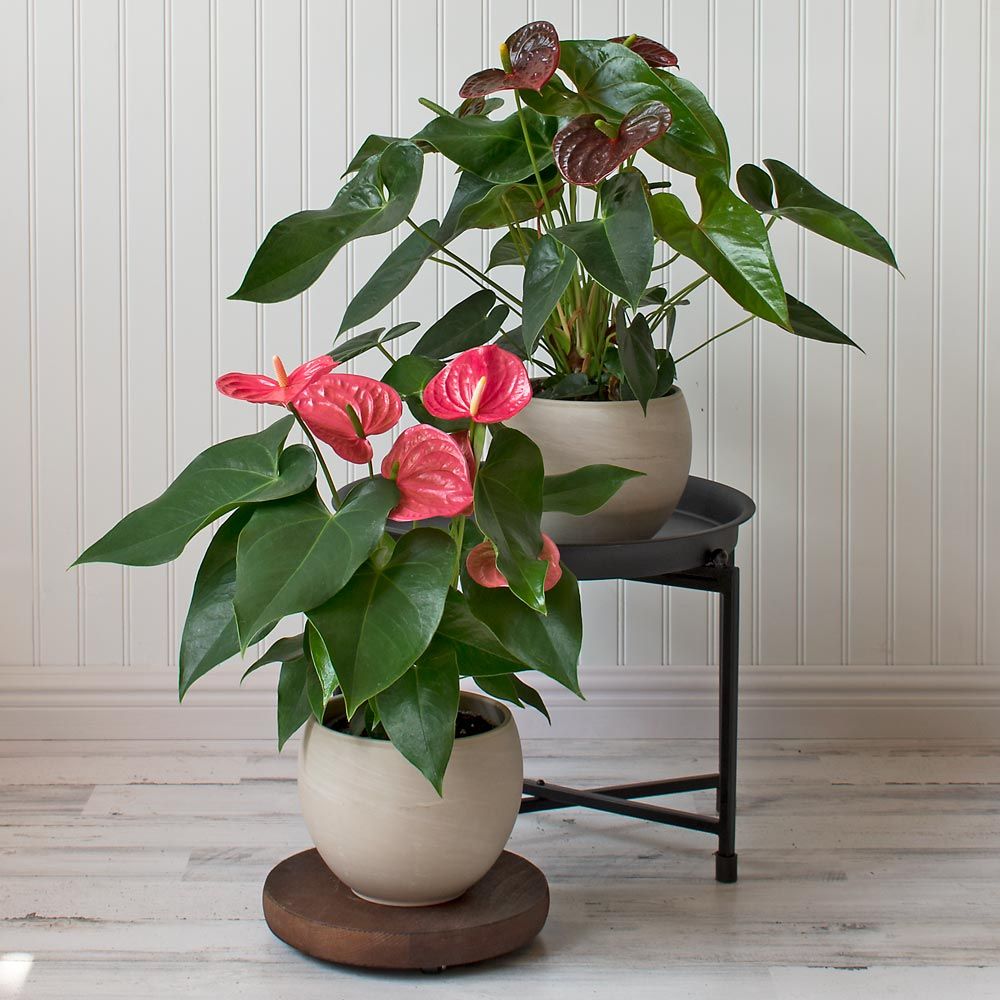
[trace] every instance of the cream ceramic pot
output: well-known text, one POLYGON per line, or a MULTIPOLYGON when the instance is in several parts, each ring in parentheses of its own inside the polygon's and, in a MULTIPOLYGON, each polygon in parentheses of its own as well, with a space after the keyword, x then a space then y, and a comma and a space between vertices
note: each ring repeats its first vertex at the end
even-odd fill
POLYGON ((679 388, 669 395, 649 401, 645 417, 637 401, 570 401, 536 399, 506 424, 528 435, 541 449, 546 474, 563 474, 589 464, 611 464, 646 473, 628 481, 608 503, 589 515, 579 516, 560 513, 545 513, 542 527, 557 543, 617 541, 652 537, 674 511, 687 482, 691 459, 691 424, 686 402, 679 388))
MULTIPOLYGON (((492 721, 496 727, 485 733, 456 739, 443 784, 444 795, 440 798, 422 774, 388 742, 357 737, 327 729, 310 716, 299 754, 298 787, 303 814, 312 840, 327 866, 358 895, 373 902, 401 906, 429 905, 455 899, 487 873, 502 852, 516 820, 521 799, 523 775, 521 747, 515 721, 505 706, 482 695, 462 692, 460 707, 492 721)), ((340 697, 331 701, 328 717, 344 710, 340 697)))

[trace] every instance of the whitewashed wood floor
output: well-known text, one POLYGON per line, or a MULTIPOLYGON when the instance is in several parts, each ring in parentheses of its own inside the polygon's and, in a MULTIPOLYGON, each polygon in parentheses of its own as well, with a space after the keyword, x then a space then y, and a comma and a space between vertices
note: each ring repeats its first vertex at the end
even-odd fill
MULTIPOLYGON (((741 748, 740 883, 729 887, 714 882, 710 837, 578 809, 519 818, 511 846, 541 866, 551 882, 552 906, 548 924, 533 946, 507 959, 432 976, 348 972, 303 957, 270 935, 260 913, 260 885, 272 864, 309 844, 296 802, 294 751, 278 756, 269 742, 7 742, 0 742, 0 997, 47 998, 278 998, 342 1000, 420 996, 471 1000, 579 998, 726 998, 730 1000, 799 1000, 803 998, 1000 998, 1000 743, 745 742, 741 748)), ((581 741, 529 743, 527 774, 570 782, 610 783, 712 769, 712 743, 691 741, 581 741)), ((709 810, 711 792, 681 798, 709 810)))

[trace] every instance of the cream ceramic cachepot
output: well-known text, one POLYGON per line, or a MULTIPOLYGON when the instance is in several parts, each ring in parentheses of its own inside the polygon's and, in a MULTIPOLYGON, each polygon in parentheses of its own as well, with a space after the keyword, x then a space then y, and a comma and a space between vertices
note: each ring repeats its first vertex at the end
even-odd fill
POLYGON ((506 424, 528 435, 542 452, 546 475, 567 473, 588 464, 612 464, 646 474, 629 480, 602 508, 583 516, 552 512, 543 515, 542 529, 558 543, 620 541, 652 537, 674 511, 686 485, 690 469, 692 441, 689 412, 682 392, 676 388, 670 395, 649 400, 645 416, 638 401, 573 401, 536 398, 506 424))
MULTIPOLYGON (((495 723, 491 731, 457 739, 445 775, 441 798, 423 775, 387 741, 362 738, 331 730, 309 718, 299 753, 298 787, 304 819, 318 852, 335 875, 361 897, 374 902, 400 906, 431 905, 456 898, 486 874, 503 851, 517 816, 522 792, 523 768, 519 736, 512 714, 500 703, 479 694, 462 692, 460 706, 495 723)), ((339 695, 329 705, 327 719, 345 711, 339 695)))

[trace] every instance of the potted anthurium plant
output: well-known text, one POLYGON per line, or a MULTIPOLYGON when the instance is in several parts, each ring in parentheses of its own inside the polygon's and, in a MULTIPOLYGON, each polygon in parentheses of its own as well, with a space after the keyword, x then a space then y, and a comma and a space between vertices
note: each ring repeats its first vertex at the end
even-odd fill
MULTIPOLYGON (((588 518, 548 513, 543 526, 560 541, 649 537, 670 515, 686 483, 691 453, 690 421, 674 367, 694 351, 674 359, 670 349, 677 310, 695 288, 711 278, 746 311, 745 319, 706 337, 702 346, 758 317, 801 337, 847 346, 854 342, 817 312, 785 291, 767 234, 777 219, 788 220, 835 242, 894 266, 893 250, 866 220, 813 186, 791 167, 775 159, 740 167, 733 191, 727 134, 702 92, 674 71, 678 59, 660 43, 635 35, 608 40, 562 40, 549 22, 537 21, 518 29, 500 47, 501 66, 470 75, 458 94, 464 101, 452 112, 424 99, 435 117, 410 139, 371 134, 347 167, 351 176, 328 209, 297 213, 275 225, 260 246, 234 298, 270 303, 297 295, 314 282, 337 252, 354 239, 403 227, 406 235, 349 303, 340 328, 344 334, 377 314, 408 285, 426 261, 459 270, 480 288, 436 322, 387 376, 412 398, 447 358, 464 349, 495 341, 535 363, 534 400, 510 422, 539 443, 549 473, 566 472, 588 462, 612 461, 644 473, 588 518), (415 221, 409 216, 421 184, 424 159, 437 153, 458 166, 458 183, 444 219, 415 221), (692 210, 661 181, 650 181, 640 168, 640 156, 694 178, 699 204, 692 210), (476 228, 499 232, 484 270, 456 252, 452 243, 464 232, 476 228), (680 289, 668 288, 669 266, 684 256, 704 272, 680 289), (496 93, 513 93, 513 112, 493 118, 505 105, 496 93), (518 283, 501 280, 514 267, 522 274, 518 283), (654 265, 657 247, 664 247, 666 259, 654 265)), ((356 335, 334 349, 340 358, 384 345, 409 327, 356 335)))
POLYGON ((375 474, 371 438, 395 428, 404 410, 401 395, 388 383, 346 372, 327 354, 288 372, 275 357, 275 376, 233 373, 217 379, 218 390, 232 398, 287 408, 288 413, 258 433, 215 444, 193 460, 159 498, 131 512, 76 560, 148 567, 174 560, 197 533, 222 518, 201 562, 180 644, 180 696, 206 672, 263 639, 287 618, 306 622, 299 634, 279 638, 246 672, 281 663, 276 689, 279 745, 305 723, 298 780, 304 816, 318 850, 330 868, 359 895, 380 902, 410 905, 438 903, 461 894, 492 866, 510 835, 521 797, 521 752, 514 720, 502 701, 546 711, 541 697, 520 675, 535 668, 578 694, 577 668, 582 628, 578 584, 539 525, 543 509, 585 512, 605 502, 632 473, 612 466, 593 466, 546 478, 540 451, 524 433, 504 425, 531 401, 531 388, 523 360, 495 345, 482 345, 459 354, 424 384, 418 398, 429 419, 450 422, 451 434, 424 422, 401 431, 375 474), (353 484, 335 485, 320 442, 369 473, 353 484), (460 678, 469 678, 491 697, 460 690, 460 678), (296 421, 309 443, 285 443, 296 421))

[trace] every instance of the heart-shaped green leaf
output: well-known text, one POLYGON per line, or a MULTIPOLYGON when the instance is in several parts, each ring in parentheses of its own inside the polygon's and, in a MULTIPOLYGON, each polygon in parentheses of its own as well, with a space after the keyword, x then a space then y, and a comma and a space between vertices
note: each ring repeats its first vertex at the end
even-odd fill
POLYGON ((493 633, 471 612, 464 594, 452 588, 447 596, 441 621, 428 649, 428 654, 442 654, 450 649, 454 656, 457 667, 462 676, 508 674, 515 671, 531 669, 530 665, 524 663, 508 652, 493 633))
POLYGON ((314 626, 307 622, 305 634, 308 651, 314 668, 315 682, 310 685, 310 702, 314 716, 320 723, 324 721, 326 706, 339 687, 339 681, 325 645, 314 626))
POLYGON ((199 568, 182 634, 179 657, 179 697, 181 701, 193 682, 213 668, 239 652, 240 646, 233 604, 235 589, 237 544, 239 535, 251 516, 252 508, 241 508, 234 512, 217 531, 207 549, 199 568))
POLYGON ((855 347, 862 350, 856 343, 816 311, 807 305, 789 295, 787 300, 792 330, 797 336, 817 341, 855 347))
POLYGON ((296 658, 284 661, 281 668, 277 688, 277 720, 279 753, 288 740, 307 720, 311 711, 308 693, 309 677, 314 672, 307 656, 303 655, 296 658))
POLYGON ((516 226, 509 232, 504 234, 491 249, 487 270, 501 266, 524 266, 533 247, 540 237, 536 230, 528 227, 516 226))
POLYGON ((391 558, 380 567, 369 561, 360 567, 348 584, 323 605, 308 612, 308 618, 323 641, 344 696, 349 716, 362 704, 387 688, 414 664, 427 647, 439 623, 454 568, 455 548, 453 540, 444 532, 431 528, 414 528, 397 542, 391 558))
POLYGON ((297 295, 314 283, 341 248, 356 239, 389 231, 401 223, 410 212, 419 190, 423 164, 423 153, 411 141, 400 141, 392 144, 379 154, 366 160, 356 175, 347 182, 327 209, 298 212, 273 226, 258 249, 239 288, 230 298, 261 302, 283 301, 297 295))
POLYGON ((529 355, 533 352, 541 332, 575 273, 578 259, 573 251, 546 233, 533 246, 525 268, 522 297, 522 338, 529 355))
POLYGON ((599 214, 595 219, 563 226, 553 231, 554 238, 574 251, 590 275, 606 289, 636 307, 648 284, 652 268, 654 248, 653 227, 643 187, 643 179, 637 170, 627 170, 601 183, 599 214))
POLYGON ((377 696, 377 706, 381 721, 394 747, 423 774, 439 794, 443 795, 443 779, 453 748, 460 693, 458 672, 452 657, 433 656, 429 650, 417 663, 377 696))
POLYGON ((420 230, 411 232, 384 260, 364 285, 354 296, 345 311, 340 327, 341 334, 376 315, 396 298, 410 283, 419 271, 424 262, 434 253, 436 247, 426 239, 425 234, 436 240, 441 229, 437 220, 429 220, 421 225, 420 230))
POLYGON ((645 413, 648 402, 655 392, 658 379, 658 367, 655 347, 646 317, 640 313, 635 315, 630 325, 626 320, 624 307, 619 306, 616 315, 616 337, 618 352, 626 382, 645 413))
POLYGON ((241 684, 251 674, 255 672, 263 666, 274 663, 280 663, 300 657, 305 654, 304 633, 299 633, 298 635, 281 638, 277 640, 255 661, 246 669, 241 679, 241 684))
POLYGON ((765 159, 765 163, 773 178, 773 186, 764 171, 752 164, 745 164, 737 173, 737 183, 743 196, 757 211, 792 220, 803 227, 841 245, 869 256, 893 267, 898 267, 893 251, 886 240, 862 216, 825 194, 787 164, 774 159, 765 159), (777 196, 777 207, 772 203, 772 194, 777 196))
POLYGON ((290 614, 306 611, 326 601, 343 587, 369 555, 383 533, 387 514, 398 501, 398 490, 392 481, 378 478, 356 486, 338 512, 331 514, 315 489, 293 498, 258 509, 240 536, 237 561, 235 607, 239 633, 245 647, 253 636, 262 628, 290 614))
POLYGON ((542 543, 540 526, 541 520, 544 471, 541 454, 537 446, 524 433, 499 425, 493 425, 492 440, 486 460, 480 467, 474 490, 474 505, 476 524, 497 549, 497 567, 507 580, 511 592, 535 611, 544 612, 546 602, 543 587, 548 563, 538 558, 542 543))
POLYGON ((666 71, 656 72, 636 53, 619 43, 590 40, 570 40, 563 43, 559 68, 572 80, 578 91, 577 100, 563 100, 565 116, 596 112, 607 120, 617 122, 638 105, 650 101, 662 101, 671 111, 671 126, 666 134, 646 147, 646 151, 663 162, 683 172, 696 176, 716 174, 728 180, 730 167, 728 146, 722 126, 702 94, 689 82, 666 71))
POLYGON ((334 346, 328 353, 334 360, 341 362, 351 359, 360 355, 380 344, 384 344, 396 339, 417 328, 420 324, 414 320, 392 326, 387 332, 384 328, 377 328, 346 340, 334 346))
POLYGON ((315 456, 308 447, 294 445, 282 451, 282 447, 295 418, 286 416, 259 433, 229 440, 208 448, 190 463, 159 498, 133 511, 79 556, 74 565, 95 562, 106 562, 138 566, 158 565, 175 559, 194 535, 213 521, 242 504, 260 503, 295 495, 307 489, 315 480, 315 456))
POLYGON ((443 359, 489 342, 496 335, 509 312, 508 307, 502 303, 494 307, 496 297, 493 292, 483 289, 472 294, 451 308, 426 330, 413 349, 412 353, 431 358, 443 359))
POLYGON ((473 678, 478 687, 492 697, 513 704, 518 707, 532 707, 544 715, 547 720, 551 721, 548 711, 538 691, 528 685, 516 674, 476 677, 473 678))
POLYGON ((733 193, 726 183, 714 176, 698 179, 697 185, 702 205, 701 219, 696 222, 690 218, 682 201, 673 193, 660 193, 651 197, 650 206, 657 235, 674 249, 693 260, 713 277, 734 300, 755 315, 789 330, 789 321, 784 291, 765 228, 758 213, 733 193))
MULTIPOLYGON (((464 118, 438 117, 429 122, 414 138, 428 143, 461 168, 493 184, 516 183, 531 175, 533 166, 519 116, 515 113, 500 121, 478 116, 464 118)), ((523 112, 536 163, 540 170, 552 164, 551 143, 557 128, 558 120, 540 115, 527 107, 523 112)))
POLYGON ((402 397, 419 396, 426 385, 443 367, 443 361, 415 354, 407 354, 395 361, 382 378, 383 382, 395 389, 402 397))
POLYGON ((561 579, 546 595, 547 614, 543 615, 533 611, 505 588, 493 589, 483 588, 463 574, 463 588, 472 611, 497 637, 508 651, 523 662, 551 677, 581 697, 577 675, 578 664, 582 640, 582 619, 578 584, 574 576, 564 566, 561 579))
POLYGON ((547 511, 562 512, 577 515, 585 515, 598 509, 611 499, 628 480, 645 474, 609 464, 594 464, 581 467, 569 473, 546 476, 544 480, 543 509, 547 511))

